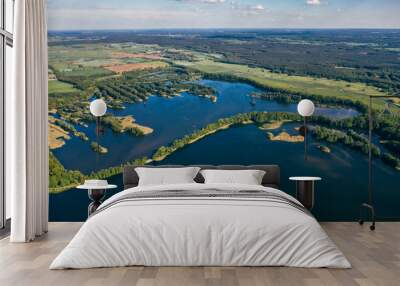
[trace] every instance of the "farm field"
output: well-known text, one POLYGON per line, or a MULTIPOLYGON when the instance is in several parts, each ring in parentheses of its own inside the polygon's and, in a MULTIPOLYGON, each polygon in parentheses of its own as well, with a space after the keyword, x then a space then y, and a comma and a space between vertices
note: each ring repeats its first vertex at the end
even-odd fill
POLYGON ((133 71, 137 71, 151 69, 164 68, 168 66, 168 64, 164 62, 158 61, 152 61, 152 62, 132 63, 122 64, 106 65, 105 68, 115 73, 120 74, 127 72, 133 71))

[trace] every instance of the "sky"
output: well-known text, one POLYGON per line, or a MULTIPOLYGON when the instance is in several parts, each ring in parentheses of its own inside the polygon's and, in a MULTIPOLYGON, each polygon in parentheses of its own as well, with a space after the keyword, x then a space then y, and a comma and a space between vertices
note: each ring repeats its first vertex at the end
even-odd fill
POLYGON ((48 22, 49 30, 83 30, 106 29, 129 29, 194 28, 400 28, 400 0, 48 0, 48 22))

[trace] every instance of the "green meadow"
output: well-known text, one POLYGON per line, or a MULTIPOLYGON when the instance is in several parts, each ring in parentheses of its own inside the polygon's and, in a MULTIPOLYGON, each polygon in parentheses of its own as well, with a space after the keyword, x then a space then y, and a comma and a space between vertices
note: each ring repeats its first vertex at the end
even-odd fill
MULTIPOLYGON (((353 83, 345 81, 305 76, 296 76, 279 73, 275 73, 262 68, 255 68, 244 65, 232 64, 218 62, 207 60, 194 62, 184 61, 176 61, 175 64, 208 74, 221 74, 232 75, 243 79, 252 81, 266 87, 294 93, 309 94, 322 96, 337 97, 354 101, 360 101, 368 105, 368 95, 376 96, 388 95, 377 88, 361 83, 353 83)), ((384 100, 376 100, 374 103, 376 107, 384 107, 384 100)))
POLYGON ((48 89, 49 95, 58 93, 63 94, 76 93, 81 91, 77 89, 71 84, 67 83, 56 80, 49 80, 48 83, 48 89))

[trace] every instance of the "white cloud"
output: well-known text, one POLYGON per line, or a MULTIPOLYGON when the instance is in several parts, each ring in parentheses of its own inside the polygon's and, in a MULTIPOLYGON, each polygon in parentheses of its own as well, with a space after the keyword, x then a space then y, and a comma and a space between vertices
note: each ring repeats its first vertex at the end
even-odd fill
POLYGON ((233 1, 231 1, 230 4, 231 9, 236 11, 240 11, 241 13, 245 15, 249 15, 260 14, 266 12, 267 9, 261 4, 251 5, 243 5, 237 2, 233 1))
POLYGON ((259 4, 258 5, 252 6, 249 8, 252 10, 261 11, 265 10, 265 7, 263 5, 259 4))
POLYGON ((200 0, 200 2, 211 4, 214 4, 223 3, 226 1, 224 0, 200 0))
POLYGON ((241 9, 244 14, 245 15, 249 16, 264 15, 267 11, 267 9, 263 6, 264 5, 259 4, 252 6, 248 5, 241 9))
POLYGON ((194 3, 198 3, 215 4, 221 4, 225 2, 225 0, 176 0, 174 1, 181 2, 194 3))
POLYGON ((238 2, 234 1, 230 1, 230 5, 231 9, 236 10, 234 9, 238 9, 240 5, 239 4, 238 2))
POLYGON ((321 3, 321 1, 319 0, 308 0, 305 2, 309 5, 320 5, 321 3))

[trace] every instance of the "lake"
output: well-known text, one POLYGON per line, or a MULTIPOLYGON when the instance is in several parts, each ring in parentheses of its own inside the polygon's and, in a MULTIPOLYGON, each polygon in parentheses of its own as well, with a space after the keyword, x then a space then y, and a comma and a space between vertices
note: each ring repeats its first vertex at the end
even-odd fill
MULTIPOLYGON (((295 191, 294 183, 289 181, 287 177, 305 175, 322 177, 323 181, 316 183, 316 202, 313 211, 317 218, 324 221, 335 220, 353 220, 357 217, 360 203, 367 199, 367 159, 365 155, 341 145, 328 145, 333 152, 329 154, 323 153, 315 147, 320 143, 312 139, 309 148, 309 160, 304 162, 303 143, 293 143, 269 141, 265 132, 253 125, 246 125, 225 130, 205 138, 167 157, 161 164, 279 164, 281 168, 281 189, 291 194, 295 191)), ((154 133, 145 137, 136 137, 125 134, 116 134, 107 129, 99 143, 109 149, 109 154, 98 156, 90 148, 90 144, 74 137, 62 148, 53 151, 56 156, 67 169, 77 169, 87 173, 91 171, 119 164, 145 155, 150 156, 161 145, 167 145, 176 138, 181 137, 222 117, 227 117, 241 112, 260 111, 279 111, 296 112, 296 104, 285 104, 259 99, 253 99, 248 95, 258 89, 246 84, 204 80, 203 84, 214 87, 218 93, 218 102, 212 103, 209 99, 187 94, 170 99, 154 96, 144 103, 128 105, 126 109, 111 112, 117 115, 133 115, 139 124, 154 128, 154 133)), ((400 173, 376 160, 374 170, 375 199, 379 216, 400 216, 398 205, 400 197, 396 184, 400 177, 400 173)), ((86 191, 73 189, 60 194, 50 195, 50 209, 49 213, 51 221, 82 221, 86 219, 89 201, 86 191)), ((330 108, 317 108, 316 114, 341 118, 357 115, 357 111, 352 109, 330 108)), ((298 124, 290 123, 273 133, 284 130, 295 135, 298 124)), ((122 189, 122 176, 118 175, 108 180, 119 185, 119 189, 109 192, 109 196, 122 189)), ((92 123, 88 129, 81 127, 77 128, 85 131, 93 141, 95 136, 92 123)))

